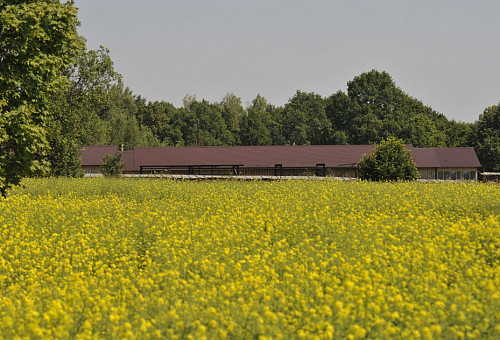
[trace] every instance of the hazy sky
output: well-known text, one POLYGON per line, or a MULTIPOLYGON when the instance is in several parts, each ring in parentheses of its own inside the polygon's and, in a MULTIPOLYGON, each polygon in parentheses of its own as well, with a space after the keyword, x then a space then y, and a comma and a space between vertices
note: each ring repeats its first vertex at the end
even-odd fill
POLYGON ((220 101, 229 91, 242 98, 245 107, 260 93, 273 105, 282 105, 299 90, 328 96, 340 90, 346 92, 346 84, 356 76, 372 69, 388 72, 403 91, 451 119, 474 122, 487 106, 496 105, 500 100, 500 0, 411 0, 203 0, 76 0, 81 24, 80 33, 87 38, 88 49, 95 49, 102 45, 110 49, 116 70, 123 75, 124 82, 133 92, 151 100, 164 100, 181 107, 183 97, 188 94, 213 102, 220 101))

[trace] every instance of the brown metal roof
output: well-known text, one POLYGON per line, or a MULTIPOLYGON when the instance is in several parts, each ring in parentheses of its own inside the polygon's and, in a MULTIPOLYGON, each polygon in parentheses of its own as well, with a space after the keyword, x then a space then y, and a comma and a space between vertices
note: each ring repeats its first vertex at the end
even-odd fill
POLYGON ((133 171, 137 169, 134 166, 134 151, 124 151, 123 153, 122 151, 121 162, 125 163, 125 165, 123 169, 125 171, 133 171))
MULTIPOLYGON (((122 153, 122 160, 125 164, 124 171, 138 171, 141 165, 145 166, 188 165, 239 165, 250 168, 273 167, 278 163, 285 167, 314 167, 318 164, 323 164, 327 167, 355 167, 364 154, 369 154, 374 149, 374 145, 307 145, 303 146, 216 146, 194 147, 137 147, 132 151, 126 151, 122 153)), ((405 147, 412 150, 415 163, 419 168, 430 167, 481 167, 479 161, 473 148, 413 148, 410 144, 405 147)), ((117 150, 117 146, 85 146, 82 156, 82 165, 101 165, 104 155, 108 154, 113 155, 117 150)))
POLYGON ((277 164, 282 164, 283 167, 313 167, 317 164, 323 164, 327 167, 352 167, 357 165, 363 154, 371 152, 375 146, 369 145, 307 145, 305 146, 217 146, 195 147, 138 147, 134 149, 135 166, 144 165, 227 165, 238 164, 244 167, 273 167, 277 164))
POLYGON ((475 152, 472 147, 459 147, 457 148, 416 148, 412 150, 414 160, 418 168, 429 167, 480 167, 481 165, 475 152))
POLYGON ((114 155, 118 151, 117 146, 112 146, 106 145, 108 146, 83 146, 82 159, 82 166, 102 165, 102 160, 106 154, 110 155, 114 155))

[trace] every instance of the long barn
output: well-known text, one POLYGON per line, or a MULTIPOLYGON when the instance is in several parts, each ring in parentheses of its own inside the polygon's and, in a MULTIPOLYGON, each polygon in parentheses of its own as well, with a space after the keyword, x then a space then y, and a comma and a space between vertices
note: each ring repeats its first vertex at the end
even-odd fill
MULTIPOLYGON (((165 172, 171 174, 220 175, 275 176, 327 176, 355 178, 357 166, 364 155, 373 151, 374 145, 301 145, 299 146, 214 146, 192 147, 136 147, 131 151, 122 151, 122 160, 125 164, 123 171, 129 174, 141 174, 165 172)), ((414 148, 411 144, 405 147, 411 152, 422 179, 463 180, 477 180, 478 171, 481 166, 474 149, 469 147, 459 148, 414 148)), ((100 174, 103 157, 107 154, 111 155, 118 151, 116 146, 84 146, 82 153, 82 168, 86 174, 100 174)))

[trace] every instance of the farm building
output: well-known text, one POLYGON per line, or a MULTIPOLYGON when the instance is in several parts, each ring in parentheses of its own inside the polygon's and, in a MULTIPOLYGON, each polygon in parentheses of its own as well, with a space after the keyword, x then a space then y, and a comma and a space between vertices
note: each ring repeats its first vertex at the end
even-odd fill
POLYGON ((484 183, 491 182, 500 183, 500 172, 484 172, 480 174, 483 176, 483 181, 484 183))
POLYGON ((458 180, 477 180, 478 170, 481 166, 474 149, 470 147, 464 147, 460 148, 412 148, 413 158, 418 169, 422 179, 458 180))
MULTIPOLYGON (((130 174, 141 174, 164 172, 171 174, 228 175, 285 176, 319 176, 356 177, 357 164, 365 154, 369 154, 374 149, 374 145, 303 145, 299 146, 214 146, 192 147, 136 147, 133 151, 122 151, 122 160, 125 164, 123 171, 130 174)), ((477 180, 477 173, 480 163, 473 148, 416 148, 408 144, 406 149, 410 149, 422 179, 477 180)), ((100 166, 105 155, 117 152, 117 146, 84 146, 82 154, 82 169, 89 174, 101 173, 100 166)))

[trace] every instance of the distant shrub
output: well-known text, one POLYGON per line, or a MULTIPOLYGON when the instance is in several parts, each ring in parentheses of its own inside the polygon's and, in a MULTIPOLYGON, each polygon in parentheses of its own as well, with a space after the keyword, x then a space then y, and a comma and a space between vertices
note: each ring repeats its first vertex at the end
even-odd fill
POLYGON ((113 155, 105 155, 103 161, 103 165, 101 166, 101 170, 104 175, 104 176, 109 177, 120 176, 122 173, 123 168, 125 164, 125 163, 121 162, 121 152, 117 152, 113 155))
POLYGON ((364 155, 358 166, 358 178, 366 180, 379 181, 414 180, 418 178, 419 174, 411 155, 411 151, 407 150, 403 141, 394 137, 390 137, 383 140, 377 145, 372 153, 368 155, 364 155))

